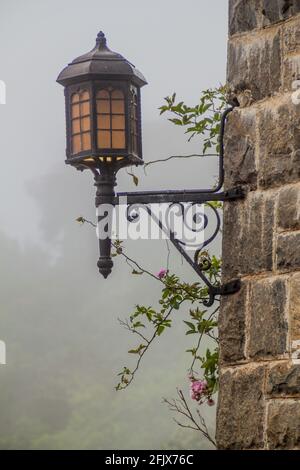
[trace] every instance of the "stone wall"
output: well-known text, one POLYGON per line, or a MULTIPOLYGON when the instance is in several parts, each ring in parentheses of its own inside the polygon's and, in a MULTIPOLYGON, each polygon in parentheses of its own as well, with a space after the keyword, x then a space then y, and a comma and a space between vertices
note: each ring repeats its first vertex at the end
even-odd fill
POLYGON ((292 102, 293 82, 300 79, 300 0, 229 0, 228 83, 232 94, 237 97, 241 106, 230 115, 226 131, 226 189, 241 184, 247 191, 246 199, 225 204, 223 242, 224 282, 240 276, 243 281, 240 293, 222 299, 220 317, 220 363, 221 369, 217 424, 217 440, 219 449, 300 449, 300 367, 297 363, 297 352, 300 346, 300 106, 292 102))

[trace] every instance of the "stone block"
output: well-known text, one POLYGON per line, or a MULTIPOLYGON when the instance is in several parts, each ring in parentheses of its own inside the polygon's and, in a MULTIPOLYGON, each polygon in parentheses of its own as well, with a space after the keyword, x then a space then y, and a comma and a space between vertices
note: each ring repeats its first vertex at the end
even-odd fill
POLYGON ((278 198, 278 228, 282 230, 296 230, 300 229, 300 186, 295 186, 293 187, 287 187, 280 191, 278 198))
POLYGON ((282 53, 283 57, 282 78, 282 91, 289 92, 296 89, 293 86, 293 82, 300 79, 300 24, 299 17, 297 17, 293 20, 288 22, 282 25, 282 53))
POLYGON ((228 54, 228 70, 227 79, 231 89, 232 93, 238 95, 246 91, 251 93, 252 100, 257 101, 272 95, 280 90, 281 84, 281 67, 282 61, 281 40, 279 31, 268 31, 262 35, 254 36, 250 39, 246 40, 242 37, 236 37, 229 41, 228 54))
POLYGON ((229 31, 231 35, 242 33, 281 22, 282 20, 290 18, 300 12, 300 0, 229 0, 229 31))
POLYGON ((262 11, 265 18, 264 22, 264 26, 270 25, 286 19, 290 18, 300 12, 300 0, 262 0, 262 11))
POLYGON ((240 185, 246 185, 251 189, 256 189, 257 185, 257 173, 255 153, 256 137, 256 109, 252 108, 245 110, 236 110, 232 113, 227 121, 225 139, 225 173, 226 177, 225 182, 225 188, 228 189, 240 185))
POLYGON ((267 431, 267 438, 268 448, 271 450, 292 450, 300 449, 300 413, 299 400, 286 399, 284 400, 275 400, 271 401, 268 408, 267 431))
POLYGON ((290 332, 291 342, 300 340, 300 272, 291 277, 290 282, 290 299, 289 304, 290 326, 290 332))
POLYGON ((221 300, 221 306, 218 323, 220 346, 220 363, 233 363, 237 361, 241 361, 245 359, 244 349, 245 343, 245 317, 247 294, 247 284, 243 283, 240 291, 232 296, 224 296, 221 300))
POLYGON ((257 28, 262 26, 262 24, 264 17, 262 13, 262 0, 229 0, 229 31, 230 35, 243 32, 250 31, 257 28))
POLYGON ((300 52, 300 22, 298 18, 294 20, 289 22, 288 22, 282 26, 283 36, 283 53, 285 56, 291 54, 298 52, 300 52))
POLYGON ((271 398, 288 397, 300 397, 300 365, 293 365, 289 362, 284 362, 282 363, 277 363, 271 366, 267 373, 266 390, 267 395, 271 398))
POLYGON ((216 436, 219 449, 259 449, 263 448, 264 403, 263 395, 264 373, 264 366, 255 367, 247 366, 241 366, 234 370, 228 370, 220 375, 220 387, 217 416, 217 432, 216 436))
POLYGON ((281 97, 280 101, 267 104, 260 112, 257 117, 259 133, 258 137, 259 151, 259 185, 264 188, 274 187, 299 181, 300 175, 300 106, 295 106, 292 102, 291 95, 281 97))
POLYGON ((287 290, 285 280, 279 279, 270 279, 255 281, 250 284, 249 299, 249 333, 247 353, 253 360, 273 358, 287 353, 287 336, 288 326, 286 318, 287 290))
POLYGON ((245 202, 245 201, 229 202, 224 204, 223 217, 222 258, 222 268, 223 282, 226 282, 239 276, 240 270, 240 241, 242 230, 242 226, 245 202))
POLYGON ((268 195, 260 192, 249 193, 246 200, 233 203, 225 203, 224 214, 223 245, 223 272, 224 282, 242 275, 271 271, 273 267, 273 244, 274 222, 274 208, 275 198, 273 194, 268 195))
POLYGON ((277 250, 276 254, 277 264, 277 269, 284 272, 288 272, 292 270, 300 269, 300 233, 296 232, 297 233, 285 233, 278 236, 277 241, 277 250))

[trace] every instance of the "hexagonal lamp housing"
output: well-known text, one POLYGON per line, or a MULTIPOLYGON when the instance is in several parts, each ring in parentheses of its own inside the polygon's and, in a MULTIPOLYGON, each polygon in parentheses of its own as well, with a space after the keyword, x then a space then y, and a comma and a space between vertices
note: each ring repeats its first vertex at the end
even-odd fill
POLYGON ((143 75, 127 60, 121 55, 110 50, 107 45, 104 33, 100 32, 97 37, 95 47, 89 52, 73 60, 58 76, 57 82, 65 87, 66 119, 67 140, 66 153, 66 163, 70 164, 80 170, 90 167, 100 169, 112 164, 116 169, 134 164, 138 165, 142 163, 141 107, 140 88, 147 83, 143 75))

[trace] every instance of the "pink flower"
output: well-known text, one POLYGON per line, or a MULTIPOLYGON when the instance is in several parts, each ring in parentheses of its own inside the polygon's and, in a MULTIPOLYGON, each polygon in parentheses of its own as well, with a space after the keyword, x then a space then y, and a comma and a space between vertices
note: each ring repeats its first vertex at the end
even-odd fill
POLYGON ((162 268, 157 274, 156 276, 160 279, 163 279, 167 274, 167 270, 162 268))
POLYGON ((191 384, 191 389, 197 393, 201 393, 205 390, 207 386, 207 382, 205 381, 200 380, 196 381, 193 381, 191 384))
POLYGON ((210 398, 210 400, 209 398, 207 402, 208 406, 214 406, 215 404, 214 400, 210 398))
POLYGON ((198 399, 199 395, 192 390, 190 390, 190 395, 191 399, 198 401, 198 399))
POLYGON ((207 382, 204 380, 192 380, 190 386, 190 396, 193 400, 200 401, 203 395, 207 389, 207 382))

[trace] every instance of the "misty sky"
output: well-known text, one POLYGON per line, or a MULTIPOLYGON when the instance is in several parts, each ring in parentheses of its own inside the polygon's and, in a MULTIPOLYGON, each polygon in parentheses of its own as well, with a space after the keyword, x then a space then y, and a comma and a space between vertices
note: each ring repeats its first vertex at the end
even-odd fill
MULTIPOLYGON (((143 115, 144 159, 148 160, 178 152, 178 144, 185 150, 191 150, 183 147, 185 140, 159 116, 157 109, 162 103, 163 97, 175 91, 188 103, 196 103, 201 89, 224 82, 226 58, 227 2, 214 0, 207 2, 192 0, 185 2, 170 0, 146 2, 134 0, 105 2, 100 0, 45 0, 41 1, 33 0, 2 0, 0 10, 0 78, 7 83, 7 105, 0 107, 2 169, 1 174, 1 199, 6 202, 0 208, 2 227, 11 235, 18 238, 38 239, 39 211, 33 197, 40 177, 56 172, 68 174, 65 191, 66 200, 79 177, 83 195, 91 182, 64 165, 65 139, 63 90, 55 81, 60 70, 74 58, 92 48, 99 29, 105 30, 110 48, 121 53, 138 67, 147 78, 149 85, 143 88, 143 115)), ((162 169, 152 170, 143 185, 151 187, 157 182, 169 188, 173 185, 180 187, 180 176, 169 165, 162 178, 162 169)), ((184 184, 205 184, 205 166, 199 163, 199 173, 194 179, 188 174, 184 184)), ((53 198, 53 191, 49 190, 48 198, 53 198)))
MULTIPOLYGON (((94 232, 75 223, 75 218, 81 215, 91 219, 95 218, 93 181, 90 174, 82 174, 65 165, 65 125, 63 88, 55 82, 60 70, 76 57, 92 49, 98 32, 104 30, 111 49, 120 53, 133 63, 145 76, 149 84, 142 91, 143 141, 144 159, 148 161, 173 154, 199 152, 199 142, 186 143, 186 137, 159 115, 158 109, 165 96, 175 92, 188 104, 196 104, 201 90, 224 83, 226 70, 227 2, 218 0, 207 2, 196 0, 153 0, 149 2, 133 0, 115 0, 108 2, 100 0, 2 0, 0 8, 0 79, 5 81, 7 88, 7 105, 0 105, 0 149, 2 164, 0 175, 0 202, 1 236, 3 240, 16 240, 20 246, 8 252, 12 255, 11 265, 18 266, 17 249, 29 258, 20 264, 25 269, 18 274, 18 282, 21 290, 27 276, 35 277, 35 264, 51 268, 51 276, 59 278, 61 288, 65 290, 64 311, 76 310, 76 304, 70 300, 78 285, 86 293, 85 283, 88 278, 89 305, 85 307, 99 335, 90 339, 99 344, 99 356, 109 355, 109 345, 104 331, 95 318, 102 316, 111 336, 115 369, 123 365, 127 339, 122 338, 120 351, 118 331, 114 337, 118 316, 127 315, 134 304, 152 302, 158 291, 145 279, 128 277, 128 267, 118 261, 111 277, 105 283, 99 276, 96 265, 98 256, 97 242, 94 232)), ((217 172, 214 160, 195 162, 189 160, 150 167, 146 177, 141 169, 137 171, 140 181, 139 189, 201 188, 213 185, 217 172)), ((153 270, 159 270, 166 258, 165 242, 128 242, 128 250, 153 270)), ((160 361, 161 367, 170 368, 170 355, 173 362, 183 365, 179 381, 184 378, 183 345, 170 337, 167 341, 169 354, 160 361)), ((189 279, 195 279, 190 268, 182 264, 180 256, 172 251, 171 266, 189 279)), ((118 177, 118 190, 135 189, 131 179, 124 170, 118 177)), ((11 290, 14 281, 11 275, 1 280, 3 289, 11 290)), ((82 325, 78 310, 72 327, 78 334, 82 325)), ((5 340, 5 323, 0 321, 0 339, 5 340)), ((174 367, 174 376, 170 388, 176 386, 178 370, 174 367)), ((151 367, 158 360, 155 356, 146 363, 151 367)), ((157 399, 165 393, 158 386, 157 399)), ((93 333, 89 326, 84 341, 89 341, 88 333, 93 333)), ((21 312, 26 312, 27 306, 21 304, 21 312)), ((5 252, 6 264, 10 271, 10 264, 5 252)), ((39 295, 39 303, 43 306, 43 296, 39 295)), ((0 247, 2 257, 7 248, 0 247)), ((17 319, 20 311, 11 313, 17 319)), ((64 328, 63 313, 60 328, 64 328)), ((149 439, 154 431, 149 428, 149 439)), ((39 350, 36 343, 32 349, 39 350)))

